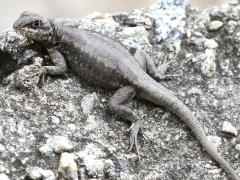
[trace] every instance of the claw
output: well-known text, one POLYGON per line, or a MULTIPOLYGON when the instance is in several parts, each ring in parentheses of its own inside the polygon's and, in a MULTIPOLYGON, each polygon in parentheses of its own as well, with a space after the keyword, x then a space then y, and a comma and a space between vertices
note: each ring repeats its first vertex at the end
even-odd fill
POLYGON ((138 121, 134 123, 133 122, 130 128, 128 129, 131 130, 130 137, 130 146, 129 151, 131 151, 132 150, 134 145, 135 145, 137 154, 138 154, 138 158, 140 162, 141 161, 140 157, 140 153, 138 143, 137 137, 139 132, 140 132, 142 124, 142 121, 138 121))
POLYGON ((42 84, 44 84, 46 75, 47 75, 47 69, 45 67, 41 67, 38 73, 37 73, 33 76, 38 76, 37 84, 41 81, 42 84))
POLYGON ((149 139, 149 135, 148 137, 144 132, 141 131, 141 133, 140 131, 141 135, 143 135, 143 138, 148 139, 149 139))

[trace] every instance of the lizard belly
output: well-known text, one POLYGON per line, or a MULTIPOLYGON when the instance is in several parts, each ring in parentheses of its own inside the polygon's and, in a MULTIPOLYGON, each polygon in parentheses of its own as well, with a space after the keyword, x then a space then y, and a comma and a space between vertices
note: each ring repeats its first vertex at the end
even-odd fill
POLYGON ((73 71, 75 73, 80 76, 80 78, 90 83, 98 86, 105 89, 117 89, 123 85, 124 85, 126 81, 124 79, 121 75, 122 74, 117 71, 117 68, 113 68, 110 64, 112 63, 106 63, 107 60, 105 60, 101 57, 97 57, 90 53, 87 53, 81 50, 82 49, 68 48, 64 47, 64 51, 61 51, 66 60, 66 61, 68 65, 73 71), (72 49, 67 51, 66 50, 66 49, 72 49))

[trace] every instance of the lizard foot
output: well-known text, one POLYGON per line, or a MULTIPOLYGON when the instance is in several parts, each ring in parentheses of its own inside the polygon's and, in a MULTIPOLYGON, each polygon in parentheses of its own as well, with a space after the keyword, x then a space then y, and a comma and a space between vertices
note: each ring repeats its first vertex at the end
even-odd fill
POLYGON ((140 153, 138 145, 138 139, 137 141, 138 133, 140 132, 142 125, 142 121, 138 120, 140 121, 138 121, 134 123, 132 123, 131 127, 128 129, 131 131, 130 134, 130 146, 129 151, 131 151, 134 145, 135 145, 138 156, 139 162, 140 160, 140 153))
POLYGON ((47 69, 45 67, 41 67, 39 71, 36 75, 38 76, 38 78, 37 85, 40 81, 43 85, 44 84, 46 75, 47 75, 47 69))

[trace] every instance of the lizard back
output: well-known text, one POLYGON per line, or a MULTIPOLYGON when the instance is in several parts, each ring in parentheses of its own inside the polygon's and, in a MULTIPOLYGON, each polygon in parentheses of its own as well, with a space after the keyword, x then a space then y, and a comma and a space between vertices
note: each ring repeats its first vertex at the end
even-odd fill
POLYGON ((125 73, 126 69, 129 71, 133 72, 135 68, 134 67, 138 68, 134 58, 124 46, 101 34, 83 30, 66 28, 60 28, 60 41, 59 50, 63 55, 66 59, 68 66, 70 66, 76 74, 80 75, 81 78, 91 83, 106 89, 116 89, 124 85, 128 84, 129 78, 125 73))

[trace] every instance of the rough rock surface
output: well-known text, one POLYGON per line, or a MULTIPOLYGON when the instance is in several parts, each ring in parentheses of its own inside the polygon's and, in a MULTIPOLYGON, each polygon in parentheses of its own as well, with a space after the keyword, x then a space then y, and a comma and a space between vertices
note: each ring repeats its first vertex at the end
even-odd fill
MULTIPOLYGON (((49 77, 44 85, 40 87, 34 85, 35 81, 29 79, 28 74, 39 69, 39 59, 43 59, 44 65, 49 62, 47 55, 40 45, 33 44, 9 29, 0 39, 0 76, 4 77, 16 68, 17 61, 25 51, 30 48, 38 51, 40 58, 33 57, 33 65, 26 66, 12 74, 5 82, 11 81, 10 85, 0 84, 0 176, 15 180, 28 178, 35 173, 43 179, 47 179, 47 173, 51 174, 49 179, 58 177, 59 160, 61 155, 51 150, 52 144, 48 144, 50 149, 42 148, 55 137, 67 137, 67 144, 60 143, 61 147, 72 147, 67 149, 75 156, 79 179, 99 178, 104 179, 158 179, 167 180, 176 179, 207 180, 228 178, 225 173, 202 149, 196 139, 184 123, 167 111, 144 101, 135 100, 129 104, 145 120, 143 130, 148 138, 139 137, 142 163, 139 164, 136 152, 128 152, 129 135, 126 131, 130 125, 111 112, 107 109, 107 100, 113 93, 91 86, 82 81, 71 73, 58 77, 49 77), (84 114, 81 104, 89 104, 81 100, 90 94, 95 94, 93 99, 99 99, 98 107, 92 107, 95 103, 89 102, 91 106, 91 114, 84 114), (11 60, 10 71, 7 65, 11 60)), ((165 60, 171 60, 174 54, 178 53, 169 70, 168 74, 183 74, 181 78, 160 82, 165 86, 170 89, 193 110, 209 136, 218 140, 217 149, 231 164, 240 173, 239 147, 240 139, 239 135, 233 139, 226 138, 221 132, 221 128, 224 121, 229 121, 238 131, 240 127, 240 47, 240 1, 218 8, 210 8, 201 11, 186 5, 185 1, 169 0, 167 1, 160 1, 149 9, 137 10, 131 13, 105 14, 95 13, 79 20, 67 19, 57 19, 58 23, 66 26, 89 29, 97 31, 117 39, 126 45, 144 49, 154 58, 157 66, 165 60), (173 18, 168 19, 169 24, 162 19, 164 26, 159 25, 161 13, 168 14, 173 18), (221 26, 215 21, 222 21, 221 26)))

